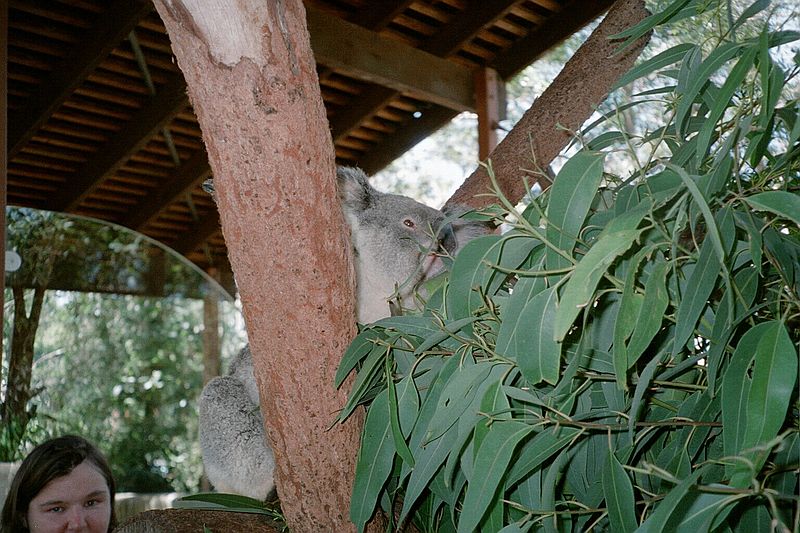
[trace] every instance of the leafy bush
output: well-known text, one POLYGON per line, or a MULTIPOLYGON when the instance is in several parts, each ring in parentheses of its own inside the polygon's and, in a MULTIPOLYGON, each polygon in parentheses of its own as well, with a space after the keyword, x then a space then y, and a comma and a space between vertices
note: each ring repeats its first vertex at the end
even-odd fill
MULTIPOLYGON (((423 531, 771 531, 789 531, 797 522, 799 443, 797 379, 800 332, 800 102, 786 96, 785 85, 798 69, 784 71, 769 50, 799 38, 797 32, 767 32, 736 40, 736 29, 769 3, 758 1, 737 17, 717 17, 732 24, 710 52, 695 44, 679 44, 639 64, 621 83, 659 71, 669 84, 641 97, 661 102, 665 125, 641 136, 608 127, 614 114, 583 131, 584 145, 561 169, 553 185, 520 213, 498 193, 512 230, 471 241, 456 258, 448 279, 433 293, 421 315, 386 318, 363 329, 345 354, 337 376, 337 387, 353 369, 357 373, 342 421, 360 405, 368 406, 351 505, 351 518, 362 531, 378 504, 396 521, 412 520, 423 531), (611 150, 641 151, 650 150, 646 160, 627 179, 604 173, 604 161, 611 150), (587 141, 600 122, 607 130, 587 141)), ((620 36, 634 39, 659 24, 722 4, 678 1, 620 36)))

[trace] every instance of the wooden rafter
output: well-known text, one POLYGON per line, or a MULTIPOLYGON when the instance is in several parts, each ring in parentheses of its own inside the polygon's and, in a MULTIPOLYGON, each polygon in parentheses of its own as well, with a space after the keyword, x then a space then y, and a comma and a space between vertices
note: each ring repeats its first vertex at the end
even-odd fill
POLYGON ((368 154, 358 160, 358 164, 367 174, 372 174, 384 168, 395 159, 435 131, 447 124, 456 116, 457 112, 440 106, 434 106, 422 112, 422 117, 406 122, 391 138, 391 143, 386 143, 381 150, 373 150, 368 154))
POLYGON ((548 19, 547 23, 518 41, 502 54, 495 62, 493 67, 503 79, 509 79, 526 67, 545 52, 558 44, 607 10, 617 0, 574 0, 562 10, 548 19))
POLYGON ((441 31, 422 44, 420 48, 440 57, 448 57, 457 51, 463 43, 470 41, 480 30, 503 16, 516 2, 516 0, 494 0, 490 2, 485 0, 470 0, 468 9, 461 13, 459 17, 448 26, 445 31, 441 31))
POLYGON ((384 37, 351 23, 335 19, 314 8, 307 8, 308 27, 316 60, 320 64, 334 69, 356 79, 381 85, 457 111, 475 111, 473 75, 469 69, 389 38, 384 37))
POLYGON ((392 89, 372 84, 364 91, 366 96, 358 99, 358 105, 353 105, 341 110, 330 120, 330 124, 334 141, 335 142, 344 138, 351 132, 360 126, 366 117, 371 116, 382 108, 390 101, 400 93, 392 89))
POLYGON ((192 224, 191 230, 185 233, 185 237, 179 241, 172 244, 173 249, 182 255, 186 255, 194 251, 220 230, 220 220, 218 211, 214 209, 208 212, 196 222, 192 224))
MULTIPOLYGON (((497 0, 490 2, 483 0, 472 0, 468 9, 448 27, 421 44, 419 48, 439 57, 447 57, 457 51, 461 44, 470 39, 482 28, 500 18, 515 4, 517 0, 497 0)), ((434 109, 422 114, 424 119, 405 125, 399 139, 396 134, 385 146, 376 148, 374 152, 363 157, 358 162, 367 172, 372 173, 379 171, 401 154, 412 147, 426 136, 422 133, 429 125, 433 128, 429 133, 443 126, 457 114, 434 109)), ((369 92, 369 96, 344 112, 335 116, 331 121, 331 127, 335 141, 342 139, 364 121, 397 97, 400 93, 384 87, 376 87, 369 92)))
POLYGON ((97 156, 89 161, 71 178, 67 182, 63 194, 49 203, 48 209, 67 212, 73 211, 83 199, 89 195, 106 179, 112 176, 135 153, 148 143, 151 138, 188 105, 185 83, 181 75, 175 74, 159 92, 151 97, 118 134, 111 138, 104 149, 100 150, 97 156))
POLYGON ((163 185, 151 193, 142 200, 129 217, 122 221, 122 225, 141 231, 148 224, 154 220, 167 209, 169 205, 185 196, 210 176, 211 171, 205 149, 202 149, 189 159, 176 168, 172 174, 164 180, 163 185))
POLYGON ((413 3, 413 0, 371 0, 368 4, 368 9, 362 10, 350 19, 350 21, 360 26, 374 31, 378 31, 390 24, 393 19, 413 3))
POLYGON ((9 131, 8 135, 9 159, 13 158, 55 111, 111 52, 130 32, 144 16, 152 10, 152 2, 143 0, 113 0, 97 22, 92 30, 87 32, 84 40, 75 45, 57 68, 47 76, 46 82, 42 83, 37 92, 29 98, 25 107, 9 114, 9 131))

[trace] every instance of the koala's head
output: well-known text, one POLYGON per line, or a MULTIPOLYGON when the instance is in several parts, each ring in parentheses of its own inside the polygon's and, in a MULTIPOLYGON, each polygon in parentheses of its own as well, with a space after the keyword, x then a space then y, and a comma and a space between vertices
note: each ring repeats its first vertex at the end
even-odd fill
POLYGON ((363 171, 357 168, 339 167, 337 171, 338 189, 345 216, 350 227, 356 263, 359 323, 371 322, 390 315, 388 301, 396 295, 404 306, 411 304, 414 289, 420 282, 441 272, 443 265, 437 253, 441 246, 452 250, 456 243, 450 226, 442 227, 446 217, 442 212, 404 196, 379 192, 372 187, 363 171))

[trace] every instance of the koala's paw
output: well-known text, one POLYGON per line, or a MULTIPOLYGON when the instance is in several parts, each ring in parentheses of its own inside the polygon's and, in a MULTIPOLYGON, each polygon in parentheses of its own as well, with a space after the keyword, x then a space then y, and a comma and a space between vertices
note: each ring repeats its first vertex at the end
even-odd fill
POLYGON ((201 453, 208 478, 218 491, 236 493, 264 501, 274 486, 273 476, 275 465, 273 453, 267 444, 259 406, 252 402, 244 385, 234 377, 224 376, 212 379, 205 387, 199 400, 199 424, 201 453))

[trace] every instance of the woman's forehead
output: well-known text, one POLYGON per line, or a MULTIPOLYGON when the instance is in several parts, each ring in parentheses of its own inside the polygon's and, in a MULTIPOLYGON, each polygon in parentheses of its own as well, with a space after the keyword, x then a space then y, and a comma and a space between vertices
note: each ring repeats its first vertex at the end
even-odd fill
POLYGON ((33 498, 33 502, 38 504, 50 502, 58 502, 82 500, 93 495, 108 494, 107 482, 101 471, 90 461, 84 460, 68 474, 53 479, 33 498))

